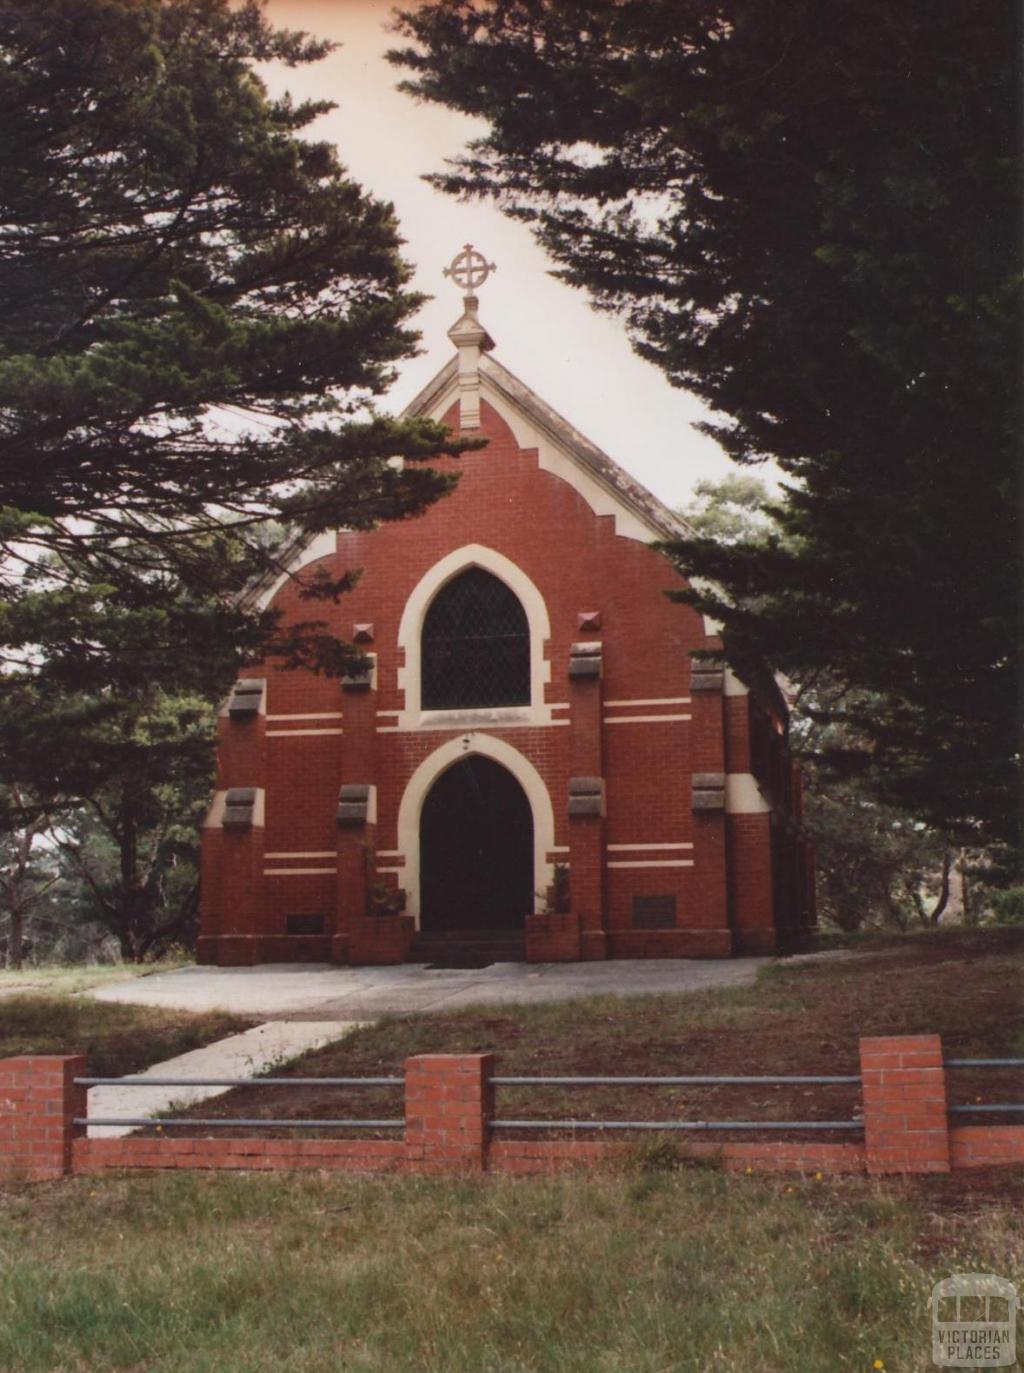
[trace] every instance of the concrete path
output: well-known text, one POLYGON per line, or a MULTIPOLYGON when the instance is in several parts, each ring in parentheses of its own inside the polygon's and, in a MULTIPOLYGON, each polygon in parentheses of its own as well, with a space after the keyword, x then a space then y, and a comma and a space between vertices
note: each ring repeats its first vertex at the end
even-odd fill
MULTIPOLYGON (((136 1075, 140 1077, 247 1078, 266 1073, 274 1067, 303 1053, 344 1037, 358 1026, 359 1022, 321 1019, 317 1021, 277 1021, 265 1024, 155 1065, 136 1075)), ((172 1106, 186 1106, 222 1094, 231 1089, 214 1087, 135 1087, 97 1086, 88 1090, 88 1115, 94 1118, 125 1117, 150 1118, 172 1106)), ((89 1138, 114 1137, 130 1134, 132 1127, 113 1126, 89 1126, 89 1138)))
POLYGON ((283 1021, 365 1021, 389 1014, 449 1010, 477 1004, 529 1004, 607 994, 627 996, 685 992, 751 984, 765 959, 750 958, 723 960, 618 960, 605 962, 542 964, 507 963, 476 970, 444 970, 413 964, 371 968, 349 968, 318 964, 276 964, 245 968, 191 967, 105 986, 87 994, 97 999, 201 1011, 221 1009, 283 1021))

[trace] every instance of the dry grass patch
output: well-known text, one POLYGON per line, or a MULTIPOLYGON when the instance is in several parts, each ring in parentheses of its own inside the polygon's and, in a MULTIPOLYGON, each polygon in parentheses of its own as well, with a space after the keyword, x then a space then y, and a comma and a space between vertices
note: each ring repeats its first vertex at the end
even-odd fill
POLYGON ((73 996, 42 993, 25 993, 0 997, 0 1058, 30 1054, 86 1054, 91 1076, 115 1076, 136 1072, 148 1066, 244 1030, 259 1022, 223 1012, 191 1013, 182 1011, 100 1002, 73 996))
POLYGON ((170 956, 148 963, 62 964, 31 966, 18 970, 0 967, 0 996, 10 992, 40 991, 57 994, 74 994, 114 982, 121 982, 177 969, 190 964, 192 960, 184 956, 170 956))

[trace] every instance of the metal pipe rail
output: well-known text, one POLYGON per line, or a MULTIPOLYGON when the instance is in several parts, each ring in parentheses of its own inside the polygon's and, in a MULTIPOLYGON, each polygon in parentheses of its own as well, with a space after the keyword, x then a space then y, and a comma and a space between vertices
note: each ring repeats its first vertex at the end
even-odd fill
MULTIPOLYGON (((494 1076, 490 1080, 494 1087, 656 1086, 773 1085, 823 1085, 860 1083, 858 1075, 793 1075, 777 1076, 685 1075, 654 1077, 611 1076, 494 1076)), ((493 1120, 490 1125, 495 1129, 636 1130, 768 1130, 791 1129, 828 1130, 864 1130, 862 1121, 657 1121, 493 1120)), ((349 1078, 165 1078, 133 1076, 117 1078, 80 1077, 74 1080, 79 1086, 202 1087, 303 1086, 330 1087, 402 1087, 403 1077, 349 1078)), ((293 1128, 402 1128, 405 1120, 323 1120, 172 1118, 75 1118, 76 1125, 170 1128, 198 1127, 293 1128)))
MULTIPOLYGON (((177 1087, 238 1087, 317 1086, 340 1087, 400 1087, 404 1085, 403 1077, 353 1078, 311 1078, 289 1077, 232 1079, 228 1078, 172 1078, 137 1076, 127 1076, 118 1078, 76 1077, 73 1082, 80 1086, 177 1087)), ((99 1127, 128 1127, 179 1128, 191 1126, 222 1128, 230 1127, 311 1129, 316 1128, 404 1128, 404 1119, 375 1120, 355 1119, 312 1121, 299 1120, 218 1118, 132 1118, 128 1117, 100 1118, 91 1116, 74 1118, 74 1124, 99 1127)))
POLYGON ((860 1082, 860 1075, 804 1076, 698 1076, 645 1077, 613 1076, 518 1077, 496 1076, 489 1079, 494 1086, 683 1086, 692 1085, 771 1085, 794 1084, 851 1084, 860 1082))
POLYGON ((1024 1112, 1024 1103, 1018 1104, 1001 1103, 995 1104, 955 1105, 947 1107, 949 1114, 971 1114, 976 1112, 1001 1113, 1024 1112))
POLYGON ((404 1086, 404 1077, 339 1078, 321 1077, 308 1078, 294 1077, 254 1078, 174 1078, 134 1076, 112 1078, 100 1077, 76 1077, 73 1082, 80 1086, 130 1086, 149 1087, 164 1086, 185 1087, 204 1086, 232 1087, 311 1086, 356 1087, 366 1086, 399 1087, 404 1086))
POLYGON ((75 1117, 73 1123, 80 1126, 108 1127, 112 1126, 149 1127, 154 1129, 179 1128, 192 1126, 230 1128, 240 1127, 253 1128, 278 1128, 301 1129, 334 1128, 405 1128, 405 1119, 373 1120, 358 1119, 322 1120, 181 1118, 107 1118, 75 1117))
POLYGON ((509 1129, 590 1129, 613 1130, 637 1129, 642 1130, 777 1130, 781 1129, 838 1130, 864 1130, 863 1121, 654 1121, 625 1121, 531 1120, 521 1121, 496 1119, 491 1122, 492 1128, 509 1129))
MULTIPOLYGON (((994 1068, 1024 1068, 1024 1058, 1003 1058, 1001 1059, 947 1059, 943 1065, 949 1069, 994 1068)), ((948 1113, 963 1115, 981 1113, 1005 1114, 1024 1111, 1024 1103, 998 1103, 994 1104, 955 1105, 948 1106, 948 1113)))
POLYGON ((951 1059, 945 1060, 944 1067, 957 1069, 964 1068, 1015 1067, 1024 1067, 1024 1058, 1005 1058, 1001 1059, 951 1059))

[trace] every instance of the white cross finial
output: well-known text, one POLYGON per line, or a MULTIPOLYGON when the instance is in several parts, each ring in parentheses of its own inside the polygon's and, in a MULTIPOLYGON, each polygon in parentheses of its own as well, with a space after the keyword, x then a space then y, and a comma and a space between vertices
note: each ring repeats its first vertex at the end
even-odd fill
POLYGON ((454 282, 465 291, 471 293, 485 282, 492 273, 497 270, 495 263, 488 263, 482 254, 476 251, 471 244, 465 244, 462 252, 456 255, 450 264, 443 271, 444 277, 451 277, 454 282))

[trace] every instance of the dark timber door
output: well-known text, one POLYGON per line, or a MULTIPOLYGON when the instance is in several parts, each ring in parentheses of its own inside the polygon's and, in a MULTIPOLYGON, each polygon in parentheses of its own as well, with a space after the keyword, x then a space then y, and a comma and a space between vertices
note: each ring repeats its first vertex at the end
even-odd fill
POLYGON ((420 826, 421 926, 422 932, 523 930, 526 914, 533 910, 533 819, 530 804, 521 786, 508 770, 487 758, 472 754, 452 766, 438 778, 424 802, 420 826))

